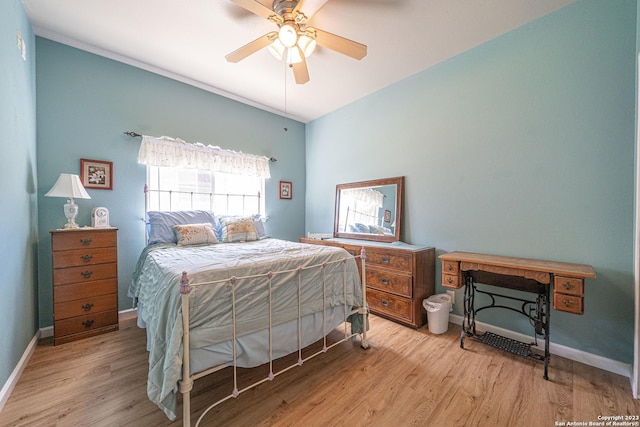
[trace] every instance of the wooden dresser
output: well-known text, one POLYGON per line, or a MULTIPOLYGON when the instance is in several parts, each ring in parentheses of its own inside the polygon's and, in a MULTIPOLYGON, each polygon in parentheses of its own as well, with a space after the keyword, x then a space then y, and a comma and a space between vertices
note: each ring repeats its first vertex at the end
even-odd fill
MULTIPOLYGON (((388 318, 402 324, 416 328, 423 326, 426 322, 426 312, 422 306, 422 300, 433 294, 435 290, 435 248, 411 245, 402 242, 386 243, 372 242, 361 240, 336 238, 323 240, 305 238, 301 238, 299 242, 311 244, 335 246, 343 248, 353 255, 359 255, 362 247, 366 249, 366 269, 367 301, 372 313, 388 318)), ((358 268, 360 263, 358 258, 358 268)))
POLYGON ((54 345, 60 344, 116 330, 118 329, 117 228, 80 228, 67 230, 51 230, 52 248, 54 323, 54 345))

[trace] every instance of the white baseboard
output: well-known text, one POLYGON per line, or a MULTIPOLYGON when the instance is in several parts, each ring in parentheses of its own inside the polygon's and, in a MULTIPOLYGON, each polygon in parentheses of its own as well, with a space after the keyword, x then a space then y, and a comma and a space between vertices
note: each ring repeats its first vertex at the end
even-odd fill
POLYGON ((47 338, 53 336, 53 326, 49 326, 49 327, 40 328, 39 333, 40 331, 40 338, 47 338))
POLYGON ((3 409, 20 377, 36 347, 39 339, 40 339, 40 331, 37 331, 36 333, 29 343, 18 363, 9 377, 0 391, 0 412, 3 409))
POLYGON ((137 308, 133 308, 131 309, 130 309, 119 311, 119 321, 128 320, 137 317, 137 308))
MULTIPOLYGON (((618 361, 558 344, 550 342, 550 353, 559 356, 578 362, 614 373, 631 379, 632 371, 632 365, 618 361)), ((476 321, 476 326, 480 331, 493 333, 522 342, 530 342, 533 337, 488 324, 476 321)), ((451 314, 449 316, 449 322, 460 325, 462 324, 462 316, 451 314)), ((544 351, 544 340, 539 341, 539 345, 533 348, 544 351)))

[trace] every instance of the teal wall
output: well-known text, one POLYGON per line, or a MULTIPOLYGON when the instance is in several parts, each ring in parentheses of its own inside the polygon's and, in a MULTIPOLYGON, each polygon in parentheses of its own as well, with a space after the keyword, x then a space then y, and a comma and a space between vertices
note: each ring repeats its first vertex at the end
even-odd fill
POLYGON ((63 199, 43 197, 61 172, 79 174, 81 158, 113 161, 113 190, 88 190, 92 200, 76 200, 80 210, 78 224, 89 225, 92 207, 105 206, 110 210, 111 225, 119 227, 118 245, 119 275, 119 309, 131 308, 131 301, 127 296, 128 285, 138 257, 144 246, 144 202, 145 166, 137 164, 137 154, 140 140, 122 134, 130 130, 149 135, 178 137, 190 142, 201 142, 250 153, 277 157, 278 161, 271 165, 271 178, 267 180, 266 193, 267 232, 274 237, 295 240, 304 233, 305 148, 304 143, 304 124, 286 120, 281 117, 143 70, 38 37, 37 42, 38 179, 39 219, 39 310, 41 327, 52 325, 51 250, 49 231, 64 224, 63 199), (278 180, 293 181, 293 200, 279 200, 278 195, 278 180))
POLYGON ((0 358, 0 387, 4 385, 37 330, 37 287, 36 253, 37 243, 36 147, 35 38, 20 0, 9 0, 0 2, 0 129, 2 133, 0 140, 0 192, 5 206, 0 211, 0 257, 2 261, 0 271, 0 358), (26 60, 22 59, 21 52, 17 46, 17 30, 26 42, 26 60))
MULTIPOLYGON (((307 191, 306 230, 316 232, 332 231, 335 184, 402 175, 406 176, 405 208, 403 237, 407 242, 435 246, 438 253, 459 250, 592 264, 599 278, 586 281, 585 314, 581 316, 552 311, 552 342, 627 363, 632 363, 634 295, 633 268, 636 0, 619 0, 612 4, 598 0, 582 0, 307 124, 307 191)), ((524 317, 497 310, 483 312, 478 320, 530 335, 533 331, 524 317)), ((462 294, 457 292, 455 312, 461 314, 462 294)), ((441 269, 437 261, 437 292, 443 291, 439 281, 441 269)))

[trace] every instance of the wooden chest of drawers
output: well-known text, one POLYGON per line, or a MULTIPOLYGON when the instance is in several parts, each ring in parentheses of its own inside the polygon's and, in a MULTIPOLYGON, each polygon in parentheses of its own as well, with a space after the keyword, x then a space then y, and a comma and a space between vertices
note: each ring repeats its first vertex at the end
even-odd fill
POLYGON ((50 231, 52 243, 53 291, 54 317, 54 345, 73 341, 118 329, 118 289, 117 266, 117 228, 80 228, 78 229, 50 231))
POLYGON ((371 312, 417 329, 426 323, 426 313, 422 306, 422 301, 435 292, 435 249, 430 247, 424 247, 400 243, 379 243, 360 241, 352 239, 329 239, 323 240, 300 238, 301 242, 305 243, 336 246, 342 247, 353 255, 359 255, 362 248, 366 249, 366 270, 367 300, 371 312))

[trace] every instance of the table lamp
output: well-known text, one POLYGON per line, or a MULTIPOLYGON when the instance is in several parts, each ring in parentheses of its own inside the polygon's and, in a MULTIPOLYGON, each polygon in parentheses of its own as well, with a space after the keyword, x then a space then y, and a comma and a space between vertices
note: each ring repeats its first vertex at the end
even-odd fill
POLYGON ((91 199, 91 198, 83 186, 78 175, 69 174, 65 173, 61 173, 53 187, 44 195, 47 197, 63 197, 68 199, 66 204, 64 206, 64 212, 67 222, 64 226, 65 229, 78 228, 79 226, 75 221, 78 211, 78 206, 73 202, 73 198, 91 199))

